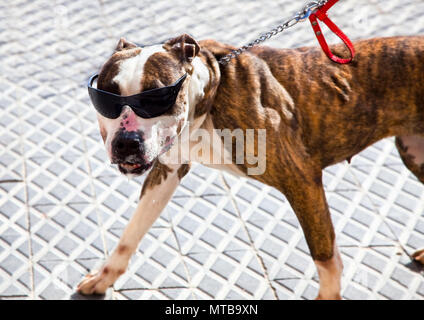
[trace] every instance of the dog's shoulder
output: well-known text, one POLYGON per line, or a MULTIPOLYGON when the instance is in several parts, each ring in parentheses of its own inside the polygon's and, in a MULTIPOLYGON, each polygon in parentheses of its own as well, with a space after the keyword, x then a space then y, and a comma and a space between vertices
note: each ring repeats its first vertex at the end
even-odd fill
POLYGON ((225 44, 215 40, 209 39, 205 40, 203 40, 199 41, 199 46, 200 44, 201 49, 205 49, 211 52, 217 59, 218 60, 222 57, 230 53, 231 51, 236 49, 237 48, 228 44, 225 44))

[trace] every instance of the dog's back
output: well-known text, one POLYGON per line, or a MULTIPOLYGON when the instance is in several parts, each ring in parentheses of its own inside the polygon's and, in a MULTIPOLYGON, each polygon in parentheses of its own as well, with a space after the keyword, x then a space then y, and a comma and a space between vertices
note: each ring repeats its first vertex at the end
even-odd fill
MULTIPOLYGON (((263 118, 261 108, 273 109, 282 115, 287 108, 292 113, 297 125, 291 120, 291 124, 302 129, 303 141, 310 154, 318 159, 323 167, 336 163, 352 156, 380 139, 391 136, 401 136, 424 132, 424 36, 379 38, 354 42, 357 54, 353 62, 347 65, 332 63, 318 46, 293 49, 276 49, 264 46, 256 47, 221 69, 221 81, 224 87, 238 92, 229 96, 238 96, 242 99, 228 101, 225 94, 218 95, 214 115, 217 126, 226 127, 230 121, 239 125, 261 125, 257 120, 263 118), (251 124, 248 119, 238 123, 236 112, 254 114, 256 121, 251 124), (282 88, 277 88, 270 78, 276 79, 282 88), (225 121, 219 118, 223 111, 229 119, 225 121), (253 102, 260 99, 260 108, 253 102)), ((218 59, 234 48, 214 41, 205 41, 204 46, 215 54, 218 59)), ((342 56, 346 53, 343 45, 336 45, 331 48, 337 54, 342 56)))

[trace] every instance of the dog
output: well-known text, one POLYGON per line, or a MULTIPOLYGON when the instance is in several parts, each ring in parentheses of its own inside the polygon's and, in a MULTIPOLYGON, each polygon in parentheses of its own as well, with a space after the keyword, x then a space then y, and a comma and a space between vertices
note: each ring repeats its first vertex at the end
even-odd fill
MULTIPOLYGON (((262 46, 252 48, 224 66, 219 64, 219 59, 228 54, 234 47, 212 40, 197 41, 185 33, 160 45, 141 47, 121 38, 113 54, 103 66, 98 77, 97 88, 118 95, 127 96, 171 85, 185 74, 187 75, 171 109, 161 116, 146 119, 138 116, 130 106, 124 106, 116 119, 110 119, 98 114, 100 132, 112 162, 118 164, 119 170, 126 175, 140 175, 149 171, 142 188, 139 203, 116 248, 101 269, 86 276, 76 289, 83 294, 103 294, 127 268, 129 260, 141 240, 169 201, 182 178, 189 172, 191 162, 205 163, 212 167, 226 170, 238 176, 248 176, 275 188, 284 194, 290 203, 301 225, 313 260, 317 268, 320 286, 317 299, 341 299, 342 261, 336 245, 335 236, 322 182, 322 170, 328 166, 350 159, 365 148, 384 138, 395 137, 396 146, 405 165, 424 184, 424 36, 379 38, 354 42, 358 54, 351 64, 342 65, 331 62, 317 46, 293 49, 278 49, 262 46), (253 165, 247 161, 238 161, 234 147, 231 152, 214 130, 246 130, 254 128, 266 130, 265 169, 250 175, 253 165), (175 160, 170 154, 177 149, 195 148, 193 142, 177 143, 178 137, 195 135, 200 130, 204 130, 218 143, 209 150, 175 160), (216 165, 207 159, 223 151, 230 161, 216 165)), ((416 261, 424 264, 424 249, 413 254, 416 261)), ((331 50, 340 56, 344 53, 342 45, 334 45, 331 50)), ((255 136, 249 146, 257 148, 261 140, 255 136)))

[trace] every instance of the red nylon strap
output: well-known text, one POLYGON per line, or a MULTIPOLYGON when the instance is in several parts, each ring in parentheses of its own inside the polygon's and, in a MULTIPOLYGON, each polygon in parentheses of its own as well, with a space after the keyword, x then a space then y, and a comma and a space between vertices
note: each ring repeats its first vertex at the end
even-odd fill
POLYGON ((310 21, 313 29, 318 40, 323 50, 330 59, 335 62, 341 64, 346 64, 351 62, 355 56, 355 52, 353 44, 350 40, 328 17, 327 12, 338 0, 329 0, 328 2, 309 16, 310 21), (352 56, 348 59, 341 58, 332 53, 326 41, 319 24, 318 19, 325 23, 329 28, 332 31, 341 39, 349 50, 351 55, 352 56))

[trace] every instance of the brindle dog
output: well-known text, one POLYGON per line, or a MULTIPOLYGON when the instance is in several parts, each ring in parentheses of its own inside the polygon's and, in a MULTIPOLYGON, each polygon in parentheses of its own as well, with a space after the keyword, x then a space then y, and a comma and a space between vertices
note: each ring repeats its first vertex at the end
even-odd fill
MULTIPOLYGON (((129 259, 143 236, 169 201, 180 180, 189 170, 189 163, 169 164, 159 161, 162 157, 161 146, 167 141, 181 135, 191 122, 190 134, 198 129, 205 129, 213 135, 213 129, 266 129, 267 141, 265 173, 251 177, 280 190, 288 199, 301 224, 313 259, 317 267, 320 280, 319 299, 339 299, 342 262, 335 243, 335 236, 322 182, 322 170, 326 167, 350 158, 362 150, 383 138, 395 136, 398 150, 404 163, 420 181, 424 183, 424 36, 381 38, 355 42, 357 56, 351 64, 341 65, 331 62, 319 48, 280 49, 257 47, 233 60, 226 66, 219 65, 218 60, 235 48, 210 40, 198 42, 188 35, 182 35, 160 46, 141 48, 121 38, 116 51, 103 67, 99 76, 98 87, 118 94, 127 95, 171 84, 184 74, 188 75, 174 107, 168 114, 152 119, 143 119, 136 116, 129 106, 124 109, 119 119, 111 120, 98 115, 100 130, 110 156, 116 154, 115 145, 122 132, 133 131, 141 135, 139 149, 130 151, 124 149, 125 155, 137 158, 139 163, 125 162, 125 157, 115 160, 124 174, 142 174, 138 168, 153 166, 145 182, 139 204, 116 249, 100 271, 87 276, 77 289, 84 294, 104 293, 126 269, 129 259), (152 127, 161 125, 168 130, 162 135, 151 135, 152 127)), ((236 164, 236 153, 229 154, 234 163, 215 167, 226 169, 246 177, 250 164, 236 164)), ((418 261, 424 264, 424 249, 412 255, 418 261)), ((341 46, 331 48, 336 54, 344 54, 341 46)), ((183 159, 204 162, 199 154, 199 159, 183 159)), ((183 147, 177 143, 170 149, 183 147)), ((255 138, 255 151, 259 142, 255 138)), ((211 154, 217 151, 211 147, 211 154)))

